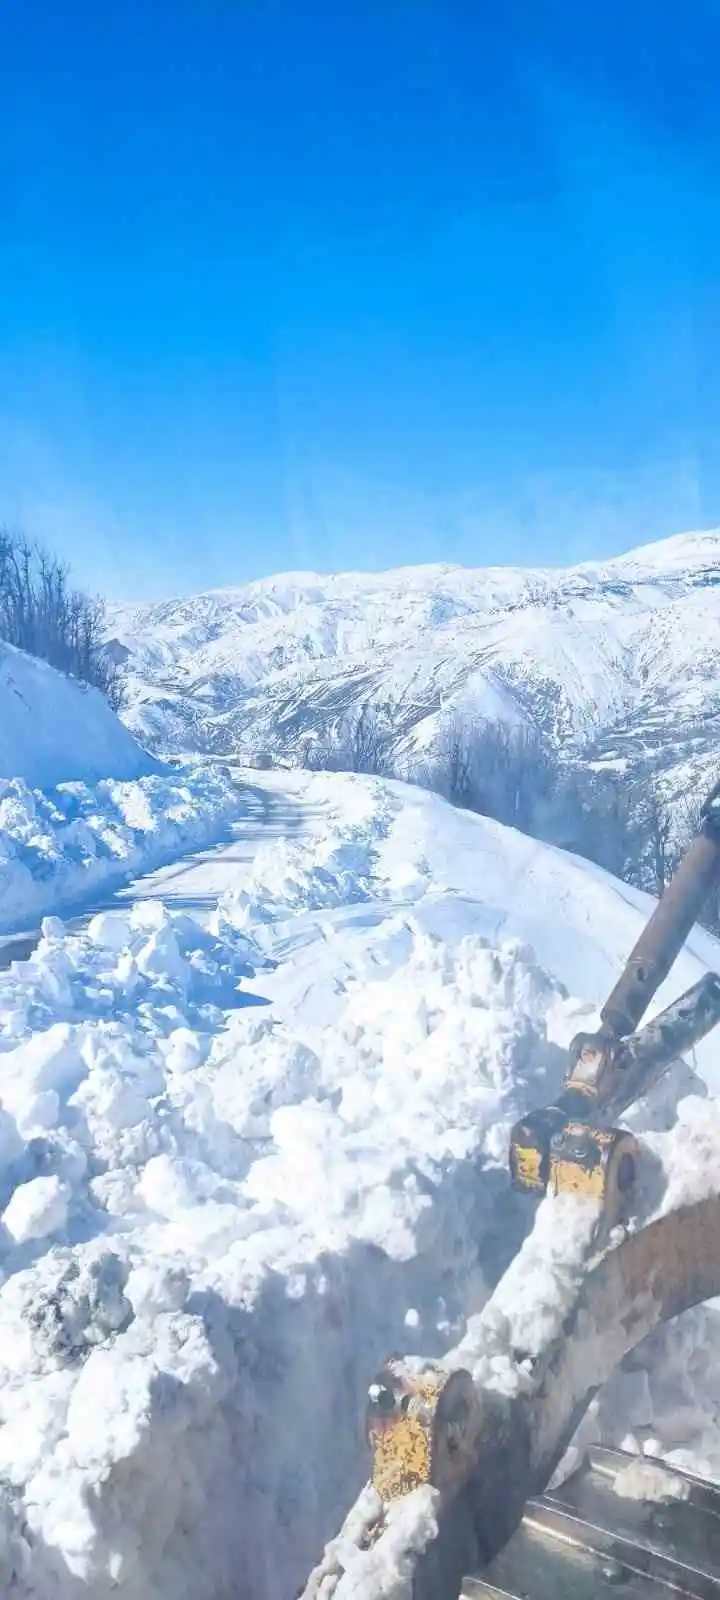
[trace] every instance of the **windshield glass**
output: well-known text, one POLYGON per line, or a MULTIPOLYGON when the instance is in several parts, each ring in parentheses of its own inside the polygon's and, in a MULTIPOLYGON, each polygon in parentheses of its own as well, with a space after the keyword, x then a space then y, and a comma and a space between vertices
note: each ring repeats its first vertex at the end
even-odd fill
POLYGON ((57 1600, 372 1600, 595 1593, 621 1578, 640 1600, 654 1583, 720 1594, 714 1484, 720 1483, 720 1325, 716 1306, 720 881, 720 474, 717 445, 720 18, 716 4, 459 0, 157 0, 5 1, 1 40, 0 442, 0 1595, 57 1600))

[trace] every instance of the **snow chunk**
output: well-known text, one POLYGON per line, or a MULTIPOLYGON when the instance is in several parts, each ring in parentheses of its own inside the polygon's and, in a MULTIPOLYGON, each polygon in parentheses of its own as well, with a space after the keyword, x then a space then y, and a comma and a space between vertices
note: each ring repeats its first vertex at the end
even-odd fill
POLYGON ((392 1503, 383 1514, 383 1538, 368 1549, 359 1547, 382 1510, 380 1499, 370 1487, 364 1491, 347 1519, 340 1536, 328 1545, 322 1562, 314 1571, 303 1594, 305 1600, 365 1600, 370 1592, 385 1600, 411 1600, 414 1559, 437 1534, 437 1492, 424 1486, 403 1499, 392 1503))
POLYGON ((127 1265, 115 1251, 103 1250, 73 1255, 64 1250, 48 1256, 42 1266, 19 1279, 0 1294, 0 1308, 16 1310, 32 1332, 34 1347, 40 1355, 46 1353, 64 1361, 77 1362, 94 1346, 128 1326, 133 1316, 133 1306, 124 1293, 128 1275, 127 1265))
POLYGON ((662 1503, 673 1499, 686 1500, 690 1494, 690 1484, 666 1471, 662 1467, 642 1459, 627 1464, 618 1471, 613 1482, 613 1492, 622 1498, 662 1503))
POLYGON ((65 1226, 71 1193, 70 1186, 54 1176, 36 1178, 16 1188, 2 1216, 2 1224, 16 1244, 21 1244, 33 1239, 41 1239, 50 1234, 59 1233, 65 1226))
POLYGON ((645 1134, 643 1142, 661 1163, 666 1179, 666 1185, 659 1211, 663 1214, 720 1192, 720 1173, 718 1169, 718 1145, 720 1141, 720 1100, 690 1094, 678 1102, 675 1125, 665 1132, 645 1134))

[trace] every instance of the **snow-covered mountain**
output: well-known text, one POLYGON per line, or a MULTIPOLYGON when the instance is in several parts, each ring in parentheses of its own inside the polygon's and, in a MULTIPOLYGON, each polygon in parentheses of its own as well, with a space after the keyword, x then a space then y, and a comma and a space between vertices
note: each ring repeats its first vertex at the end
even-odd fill
POLYGON ((462 709, 515 720, 529 718, 565 747, 598 761, 639 761, 658 755, 673 772, 688 762, 711 766, 720 743, 720 531, 679 535, 610 560, 563 569, 429 565, 375 574, 292 574, 161 603, 110 607, 112 648, 127 661, 130 696, 126 719, 140 738, 159 751, 235 752, 247 760, 260 748, 282 758, 368 699, 391 707, 401 746, 422 749, 430 745, 442 718, 462 709))

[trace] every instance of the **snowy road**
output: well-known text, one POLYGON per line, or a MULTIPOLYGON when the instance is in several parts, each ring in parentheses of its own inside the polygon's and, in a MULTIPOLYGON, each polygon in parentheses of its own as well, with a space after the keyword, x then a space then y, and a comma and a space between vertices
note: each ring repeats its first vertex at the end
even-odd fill
POLYGON ((32 789, 21 779, 0 779, 0 932, 7 937, 32 931, 44 915, 59 912, 67 916, 77 914, 145 874, 232 839, 234 823, 253 820, 252 809, 263 806, 265 797, 256 794, 251 775, 224 763, 188 760, 128 781, 62 782, 47 790, 32 789))
POLYGON ((299 840, 322 822, 322 811, 293 793, 288 782, 273 785, 270 779, 263 785, 248 782, 246 775, 241 774, 244 815, 231 825, 229 840, 217 846, 193 852, 177 861, 139 878, 102 903, 102 908, 112 908, 142 899, 160 899, 172 909, 198 914, 211 910, 223 893, 242 884, 258 849, 279 840, 299 840))
MULTIPOLYGON (((183 854, 178 860, 141 875, 114 892, 101 892, 87 902, 78 913, 64 913, 67 926, 76 932, 86 926, 92 915, 100 911, 112 912, 138 900, 159 899, 172 908, 198 914, 211 910, 221 894, 241 882, 259 847, 280 839, 296 839, 307 833, 313 824, 320 821, 317 809, 292 793, 292 778, 274 785, 271 777, 263 786, 248 781, 246 773, 238 774, 242 787, 242 815, 228 827, 229 837, 220 844, 183 854)), ((6 969, 13 960, 24 960, 36 947, 41 934, 38 924, 0 938, 0 971, 6 969)))
MULTIPOLYGON (((73 929, 51 918, 33 955, 0 976, 0 1592, 64 1600, 271 1600, 294 1593, 362 1481, 367 1464, 360 1423, 365 1386, 378 1360, 395 1348, 438 1354, 459 1340, 513 1251, 528 1216, 508 1190, 506 1156, 509 1122, 553 1091, 564 1063, 563 1046, 604 997, 646 917, 648 902, 598 870, 403 785, 337 775, 262 777, 216 847, 197 850, 128 885, 73 929)), ((697 1051, 697 1072, 679 1068, 643 1116, 661 1127, 682 1092, 718 1082, 714 1048, 697 1051)), ((720 1453, 712 1385, 696 1377, 692 1403, 682 1410, 683 1441, 720 1453)), ((717 943, 697 932, 657 1000, 663 1004, 720 960, 717 943)), ((661 1427, 646 1379, 646 1427, 661 1427)))

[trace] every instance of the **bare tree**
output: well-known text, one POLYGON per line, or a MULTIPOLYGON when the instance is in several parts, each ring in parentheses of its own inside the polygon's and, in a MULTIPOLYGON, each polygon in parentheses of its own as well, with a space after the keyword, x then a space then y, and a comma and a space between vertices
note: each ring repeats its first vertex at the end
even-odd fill
POLYGON ((394 731, 389 708, 366 701, 360 707, 344 716, 323 740, 315 741, 306 738, 298 749, 299 764, 311 770, 340 771, 392 777, 394 770, 392 747, 394 731))
POLYGON ((391 750, 392 728, 387 708, 375 706, 366 700, 355 717, 351 718, 347 727, 347 733, 351 759, 351 771, 358 773, 389 775, 392 768, 391 750))
POLYGON ((472 809, 474 760, 471 729, 464 718, 456 716, 445 725, 441 733, 433 760, 423 777, 428 787, 432 787, 456 805, 472 809))
POLYGON ((422 780, 454 803, 528 832, 532 832, 542 803, 554 789, 557 781, 557 760, 549 745, 534 728, 509 725, 500 720, 478 719, 458 715, 447 723, 441 733, 432 762, 422 780))
POLYGON ((58 669, 100 689, 117 710, 122 702, 123 688, 119 667, 104 647, 104 605, 99 599, 92 599, 71 585, 67 565, 21 536, 0 528, 0 637, 13 645, 45 660, 58 669))
POLYGON ((639 780, 636 786, 637 798, 637 812, 641 835, 642 886, 661 896, 672 873, 676 856, 673 841, 673 816, 664 798, 656 773, 652 773, 639 780))
POLYGON ((638 812, 635 793, 621 775, 606 771, 595 771, 576 765, 567 767, 559 774, 557 785, 538 820, 538 834, 545 840, 593 861, 618 877, 642 886, 642 860, 644 845, 642 816, 638 812))

